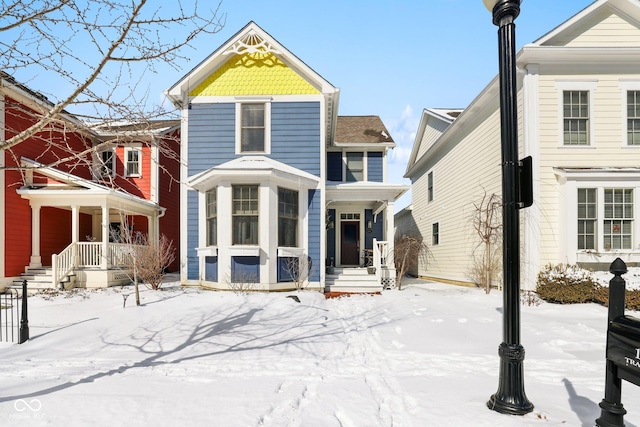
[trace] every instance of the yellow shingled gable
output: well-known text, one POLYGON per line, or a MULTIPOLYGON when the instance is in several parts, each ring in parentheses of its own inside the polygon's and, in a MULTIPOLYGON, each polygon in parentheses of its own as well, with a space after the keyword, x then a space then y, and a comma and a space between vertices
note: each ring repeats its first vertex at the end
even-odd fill
POLYGON ((319 91, 272 54, 251 53, 242 55, 235 55, 194 89, 190 92, 189 96, 230 96, 253 95, 295 95, 318 94, 319 91))

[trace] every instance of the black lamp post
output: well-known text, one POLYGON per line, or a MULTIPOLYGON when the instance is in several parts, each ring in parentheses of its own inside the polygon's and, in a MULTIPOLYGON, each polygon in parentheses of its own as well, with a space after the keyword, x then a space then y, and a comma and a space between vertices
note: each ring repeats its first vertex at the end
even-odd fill
POLYGON ((523 373, 524 349, 520 342, 520 264, 519 213, 517 209, 531 205, 523 199, 529 199, 530 195, 524 195, 520 183, 529 180, 520 178, 523 169, 518 159, 517 81, 516 83, 515 26, 514 22, 520 12, 521 0, 482 0, 493 16, 493 23, 498 26, 499 53, 500 101, 502 168, 503 225, 503 342, 499 345, 500 366, 498 390, 487 403, 488 408, 501 413, 516 415, 523 415, 533 410, 533 404, 529 402, 524 392, 523 373))

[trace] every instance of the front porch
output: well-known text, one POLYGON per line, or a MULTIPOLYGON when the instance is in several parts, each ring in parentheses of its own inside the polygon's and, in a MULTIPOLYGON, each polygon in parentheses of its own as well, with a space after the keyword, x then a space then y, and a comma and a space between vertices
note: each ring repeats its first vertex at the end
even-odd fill
POLYGON ((395 286, 396 280, 396 272, 393 262, 393 257, 389 255, 389 244, 385 241, 378 241, 374 238, 372 252, 365 251, 363 256, 364 262, 364 266, 352 267, 327 267, 327 272, 325 278, 325 293, 331 294, 354 293, 379 293, 383 290, 395 286))
POLYGON ((59 254, 53 254, 51 266, 28 266, 19 279, 14 280, 14 284, 18 284, 26 279, 28 283, 29 289, 39 289, 62 288, 69 289, 74 287, 95 288, 129 284, 133 279, 133 275, 127 265, 126 258, 131 251, 131 245, 120 243, 107 243, 107 252, 103 252, 102 242, 76 242, 71 244, 59 254))
POLYGON ((131 276, 126 270, 124 261, 130 250, 136 233, 148 234, 150 242, 159 238, 159 219, 165 211, 157 203, 108 186, 47 167, 31 160, 22 158, 23 165, 27 170, 25 184, 16 191, 24 199, 28 200, 31 211, 31 243, 28 264, 19 280, 27 279, 30 288, 85 287, 105 287, 131 282, 131 276))

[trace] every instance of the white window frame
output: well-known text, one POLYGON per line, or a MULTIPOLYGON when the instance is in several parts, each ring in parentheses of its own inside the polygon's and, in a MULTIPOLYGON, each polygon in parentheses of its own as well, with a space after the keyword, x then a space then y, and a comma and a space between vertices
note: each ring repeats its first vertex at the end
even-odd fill
POLYGON ((235 148, 235 154, 240 155, 258 155, 271 154, 271 98, 243 98, 235 103, 235 139, 236 143, 235 148), (264 104, 264 151, 242 151, 242 104, 264 104))
MULTIPOLYGON (((261 201, 262 197, 260 196, 261 190, 260 184, 232 184, 231 188, 231 242, 232 246, 252 246, 259 247, 261 239, 260 234, 261 229, 260 224, 261 201), (248 187, 255 188, 256 194, 257 214, 238 213, 235 211, 234 204, 235 200, 234 195, 234 189, 237 187, 248 187), (236 228, 235 217, 254 216, 257 218, 257 227, 255 239, 255 243, 247 242, 235 242, 236 234, 236 228)), ((254 200, 252 199, 240 199, 243 200, 254 200)))
POLYGON ((621 80, 619 84, 621 92, 621 99, 622 135, 621 139, 623 148, 640 149, 640 144, 630 145, 628 139, 628 122, 627 93, 630 91, 640 91, 640 80, 621 80))
POLYGON ((204 210, 205 216, 205 221, 206 237, 205 242, 207 247, 216 247, 218 243, 218 206, 217 195, 218 191, 217 187, 215 187, 205 192, 205 206, 204 210), (215 239, 215 241, 210 241, 211 233, 211 222, 215 223, 215 229, 213 230, 215 239), (209 211, 209 206, 213 205, 215 212, 211 213, 209 211), (214 201, 211 205, 209 198, 210 195, 213 195, 214 201))
POLYGON ((115 177, 116 171, 116 147, 110 147, 108 148, 104 148, 99 150, 96 154, 97 158, 96 165, 97 166, 96 171, 99 178, 115 177), (103 162, 102 155, 106 152, 111 152, 111 167, 110 169, 111 173, 105 173, 104 166, 107 166, 103 162))
POLYGON ((342 182, 345 183, 360 182, 364 182, 368 181, 368 151, 360 149, 353 149, 349 150, 343 150, 342 155, 342 182), (362 180, 354 181, 347 181, 348 163, 348 153, 362 153, 362 180))
POLYGON ((640 204, 638 200, 640 193, 640 174, 636 172, 622 173, 617 177, 609 173, 587 173, 580 171, 565 171, 557 175, 566 178, 566 183, 560 191, 563 196, 560 211, 565 213, 561 215, 562 220, 560 226, 566 230, 565 238, 558 241, 560 257, 565 259, 569 264, 598 262, 603 263, 611 263, 617 256, 624 256, 631 262, 640 262, 640 204), (604 249, 604 195, 605 189, 632 189, 634 194, 633 216, 631 249, 604 249), (596 188, 597 209, 596 238, 596 249, 578 250, 578 217, 577 212, 578 188, 596 188))
POLYGON ((595 98, 594 93, 597 87, 598 80, 587 80, 583 81, 556 81, 555 85, 558 92, 558 147, 566 149, 582 149, 595 147, 595 140, 594 125, 596 120, 595 111, 595 98), (587 138, 589 143, 586 145, 566 145, 564 139, 564 91, 583 91, 588 92, 589 102, 589 121, 587 138))
POLYGON ((143 154, 141 145, 134 146, 129 146, 125 147, 124 152, 124 177, 134 177, 138 178, 142 177, 142 164, 143 154), (138 152, 138 157, 137 161, 138 165, 138 173, 129 174, 129 164, 133 162, 129 162, 129 152, 138 152))
POLYGON ((427 203, 430 203, 434 201, 435 197, 435 185, 433 169, 427 173, 427 203))
POLYGON ((300 191, 282 186, 278 186, 277 189, 278 212, 277 213, 277 243, 279 248, 282 247, 295 248, 299 247, 300 243, 300 191), (293 245, 281 245, 280 238, 280 219, 282 218, 290 220, 295 220, 295 241, 293 245), (296 199, 296 204, 295 217, 290 217, 285 215, 281 217, 280 208, 281 201, 280 196, 280 190, 295 193, 296 199))

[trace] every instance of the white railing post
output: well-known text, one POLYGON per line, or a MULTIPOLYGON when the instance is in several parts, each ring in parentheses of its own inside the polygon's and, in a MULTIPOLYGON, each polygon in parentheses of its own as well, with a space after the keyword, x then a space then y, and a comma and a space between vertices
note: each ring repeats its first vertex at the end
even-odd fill
POLYGON ((380 249, 378 245, 378 241, 375 237, 373 240, 373 265, 375 269, 376 280, 378 284, 381 284, 381 256, 380 249))
POLYGON ((52 286, 55 288, 57 286, 58 268, 58 255, 56 254, 52 254, 52 286))

